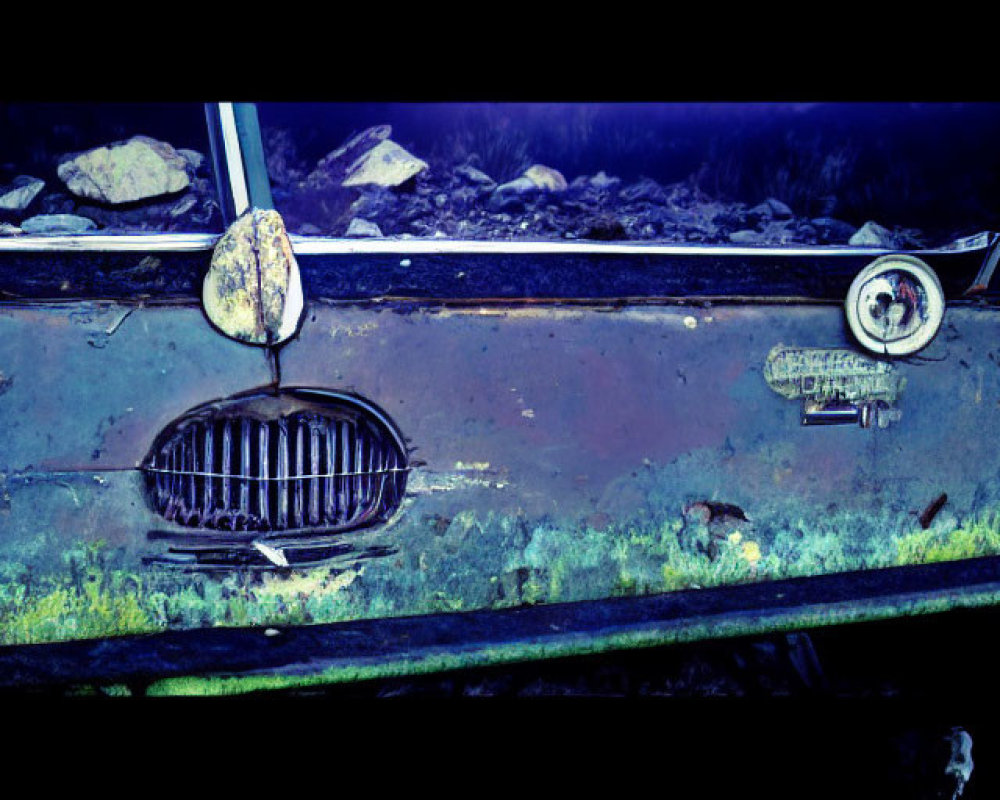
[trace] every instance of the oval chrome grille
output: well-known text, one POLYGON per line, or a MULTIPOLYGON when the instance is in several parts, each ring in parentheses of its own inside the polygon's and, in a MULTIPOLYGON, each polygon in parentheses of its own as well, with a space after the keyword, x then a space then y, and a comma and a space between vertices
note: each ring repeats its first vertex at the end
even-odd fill
POLYGON ((148 496, 153 507, 164 519, 186 526, 230 531, 347 530, 385 520, 396 510, 404 494, 409 465, 403 440, 382 412, 354 397, 320 390, 296 389, 273 394, 256 393, 198 407, 167 427, 157 439, 142 468, 146 475, 148 496))

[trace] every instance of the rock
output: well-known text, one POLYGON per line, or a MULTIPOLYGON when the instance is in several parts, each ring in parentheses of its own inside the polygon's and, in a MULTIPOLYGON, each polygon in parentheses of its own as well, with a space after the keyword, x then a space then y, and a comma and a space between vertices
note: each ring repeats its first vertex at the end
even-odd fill
POLYGON ((841 220, 830 217, 818 217, 811 220, 812 225, 815 227, 820 238, 828 242, 847 242, 855 232, 855 227, 841 220))
POLYGON ((729 240, 735 243, 746 244, 755 244, 760 243, 760 234, 754 230, 739 230, 729 234, 729 240))
POLYGON ((414 177, 419 173, 428 168, 428 164, 410 153, 391 140, 384 140, 361 156, 348 167, 346 177, 340 184, 345 187, 372 185, 387 187, 397 187, 414 177))
POLYGON ((138 201, 180 191, 188 187, 190 180, 187 169, 189 161, 169 144, 144 136, 135 136, 125 142, 120 142, 86 151, 59 165, 57 173, 74 195, 113 205, 138 201))
POLYGON ((178 217, 188 212, 197 204, 198 200, 197 196, 193 193, 189 193, 174 205, 170 209, 168 213, 172 217, 178 217))
POLYGON ((347 167, 386 140, 391 135, 392 127, 384 124, 369 128, 353 137, 319 161, 315 170, 310 175, 308 182, 315 176, 348 171, 347 167))
POLYGON ((776 219, 788 219, 794 216, 792 209, 787 205, 781 201, 770 196, 764 203, 771 208, 772 216, 776 219))
POLYGON ((527 195, 533 195, 539 191, 539 186, 529 178, 522 176, 498 186, 494 191, 494 195, 516 195, 520 196, 527 195))
POLYGON ((18 211, 24 210, 34 199, 46 184, 43 180, 25 175, 19 175, 8 184, 0 187, 0 209, 18 211))
POLYGON ((523 209, 525 199, 539 193, 539 187, 529 178, 523 176, 507 183, 497 186, 490 197, 489 204, 490 209, 494 211, 517 211, 523 209))
POLYGON ((92 219, 71 214, 44 214, 31 217, 21 222, 20 227, 24 233, 33 234, 72 234, 81 233, 98 228, 92 219))
POLYGON ((478 196, 476 189, 469 187, 461 187, 453 192, 450 199, 452 206, 457 212, 464 213, 474 205, 478 196))
POLYGON ((778 244, 783 245, 803 240, 799 232, 796 228, 792 220, 785 220, 783 221, 768 221, 757 233, 758 240, 764 244, 778 244))
POLYGON ((193 177, 205 162, 205 156, 201 153, 195 150, 182 148, 177 150, 177 153, 184 157, 188 165, 190 175, 193 177))
POLYGON ((235 221, 217 243, 203 286, 204 309, 211 322, 228 336, 242 342, 263 345, 272 345, 287 340, 296 332, 304 308, 301 281, 297 264, 281 216, 274 210, 252 209, 235 221))
POLYGON ((559 192, 565 191, 569 186, 565 178, 559 171, 552 168, 537 164, 528 168, 521 176, 527 179, 538 188, 546 191, 559 192))
POLYGON ((853 246, 866 247, 871 247, 894 248, 896 245, 892 232, 873 221, 868 221, 851 236, 848 243, 853 246))
POLYGON ((401 201, 401 195, 389 189, 374 186, 366 188, 350 206, 351 217, 361 217, 367 219, 384 217, 393 213, 401 201))
POLYGON ((470 165, 463 165, 458 167, 454 170, 454 174, 474 186, 481 187, 487 190, 491 190, 496 187, 496 183, 490 176, 478 169, 470 165))
POLYGON ((749 209, 746 213, 747 219, 750 224, 757 224, 774 220, 791 219, 794 215, 791 209, 785 204, 774 198, 768 198, 767 200, 749 209))
POLYGON ((589 179, 589 186, 600 191, 609 191, 615 188, 621 184, 620 178, 608 176, 604 171, 600 171, 594 176, 589 179))
POLYGON ((72 213, 75 209, 75 204, 72 198, 68 195, 58 192, 46 193, 40 200, 40 209, 42 214, 67 214, 72 213))
POLYGON ((350 237, 382 237, 383 234, 378 225, 362 218, 353 218, 346 231, 345 236, 350 237))
POLYGON ((583 220, 578 230, 578 237, 586 239, 608 241, 624 240, 629 238, 626 230, 621 220, 612 214, 598 214, 583 220))
POLYGON ((283 187, 302 180, 306 174, 305 165, 298 156, 296 147, 291 132, 284 128, 265 128, 262 135, 267 171, 273 186, 283 187))
POLYGON ((654 180, 647 178, 642 179, 619 192, 619 198, 628 203, 637 202, 662 203, 666 203, 667 199, 667 193, 664 188, 654 180))

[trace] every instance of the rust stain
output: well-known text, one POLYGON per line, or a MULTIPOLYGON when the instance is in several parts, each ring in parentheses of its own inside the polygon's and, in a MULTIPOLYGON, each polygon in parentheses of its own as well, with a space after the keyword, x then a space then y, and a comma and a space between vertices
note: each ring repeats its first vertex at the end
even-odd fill
POLYGON ((932 501, 920 516, 919 520, 922 528, 925 529, 929 528, 933 520, 947 501, 949 496, 945 493, 941 493, 934 501, 932 501))

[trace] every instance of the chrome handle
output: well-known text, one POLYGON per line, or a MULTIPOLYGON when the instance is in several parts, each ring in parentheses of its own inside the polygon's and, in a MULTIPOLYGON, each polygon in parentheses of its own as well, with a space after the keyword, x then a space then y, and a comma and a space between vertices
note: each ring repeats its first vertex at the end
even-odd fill
POLYGON ((863 428, 869 428, 876 424, 879 428, 885 428, 892 422, 900 420, 901 412, 891 407, 886 402, 877 401, 855 404, 836 403, 826 404, 807 401, 803 406, 801 421, 802 426, 821 426, 851 424, 856 424, 863 428))

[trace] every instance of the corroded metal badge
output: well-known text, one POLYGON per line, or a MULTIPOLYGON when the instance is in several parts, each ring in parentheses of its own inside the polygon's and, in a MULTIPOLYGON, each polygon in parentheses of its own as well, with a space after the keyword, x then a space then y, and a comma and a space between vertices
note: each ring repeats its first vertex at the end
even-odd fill
POLYGON ((893 403, 905 385, 905 378, 897 375, 892 364, 868 357, 848 349, 794 348, 778 344, 770 351, 765 362, 763 373, 768 384, 775 392, 789 399, 805 398, 817 401, 842 401, 847 402, 881 400, 893 403))
POLYGON ((252 209, 235 221, 217 243, 203 287, 203 300, 205 311, 211 322, 229 337, 251 344, 270 345, 281 343, 295 334, 303 312, 303 295, 299 271, 283 221, 277 211, 252 209))
POLYGON ((779 344, 769 352, 763 371, 765 379, 773 391, 786 398, 803 400, 802 425, 829 425, 856 423, 866 428, 876 424, 881 428, 900 418, 900 412, 892 406, 905 385, 905 378, 897 374, 893 365, 846 349, 794 348, 779 344))

